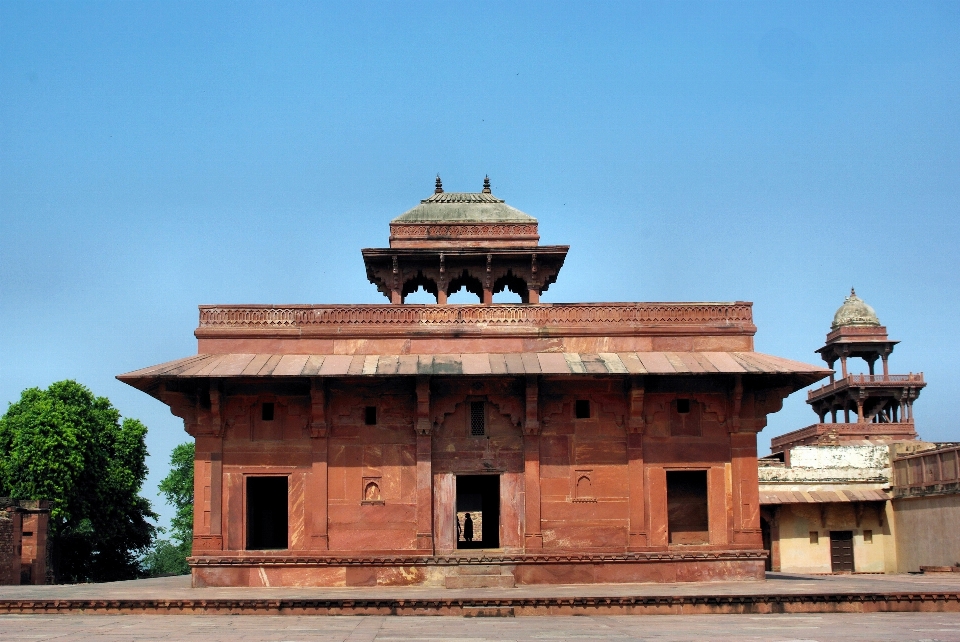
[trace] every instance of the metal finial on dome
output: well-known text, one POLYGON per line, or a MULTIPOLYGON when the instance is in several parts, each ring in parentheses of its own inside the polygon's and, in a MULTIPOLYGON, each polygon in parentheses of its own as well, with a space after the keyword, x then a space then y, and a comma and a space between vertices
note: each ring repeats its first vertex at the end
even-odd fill
POLYGON ((856 295, 854 287, 851 287, 851 297, 856 297, 856 295))
POLYGON ((482 192, 486 194, 492 194, 491 189, 489 176, 485 175, 482 192))
POLYGON ((442 186, 442 182, 440 177, 439 174, 437 174, 435 186, 435 192, 436 194, 440 194, 444 191, 442 186))

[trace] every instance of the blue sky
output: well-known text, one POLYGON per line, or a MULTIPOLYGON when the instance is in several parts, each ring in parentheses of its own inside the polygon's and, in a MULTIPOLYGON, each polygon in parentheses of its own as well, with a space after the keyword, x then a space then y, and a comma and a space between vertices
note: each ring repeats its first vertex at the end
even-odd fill
MULTIPOLYGON (((571 244, 567 263, 544 301, 754 301, 757 350, 814 363, 834 312, 853 284, 900 344, 890 361, 893 372, 924 371, 929 382, 915 409, 919 431, 930 440, 960 440, 957 418, 960 222, 960 2, 369 3, 0 2, 0 402, 14 402, 23 389, 73 377, 149 426, 150 474, 147 491, 166 522, 171 512, 154 493, 172 447, 188 437, 163 404, 113 379, 120 373, 194 353, 198 303, 384 303, 365 277, 359 249, 387 244, 387 221, 429 195, 438 171, 448 191, 478 191, 489 173, 495 194, 540 220, 542 243, 571 244)), ((758 437, 764 453, 771 437, 816 421, 798 392, 758 437)))

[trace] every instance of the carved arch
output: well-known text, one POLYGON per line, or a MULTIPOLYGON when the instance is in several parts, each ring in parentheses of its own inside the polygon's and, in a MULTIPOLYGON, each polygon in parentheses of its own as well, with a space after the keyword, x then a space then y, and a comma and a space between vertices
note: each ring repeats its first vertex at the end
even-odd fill
POLYGON ((496 294, 506 289, 518 295, 523 303, 529 303, 529 291, 527 281, 521 277, 514 274, 512 270, 508 270, 507 273, 494 280, 493 293, 496 294))
POLYGON ((477 296, 481 302, 483 298, 483 285, 481 280, 473 275, 465 268, 460 274, 449 279, 449 283, 446 290, 448 296, 456 293, 462 288, 477 296))
POLYGON ((425 290, 437 298, 438 292, 438 288, 436 282, 432 278, 425 276, 422 271, 418 271, 416 276, 406 279, 403 283, 401 291, 402 299, 416 291, 422 286, 425 290))

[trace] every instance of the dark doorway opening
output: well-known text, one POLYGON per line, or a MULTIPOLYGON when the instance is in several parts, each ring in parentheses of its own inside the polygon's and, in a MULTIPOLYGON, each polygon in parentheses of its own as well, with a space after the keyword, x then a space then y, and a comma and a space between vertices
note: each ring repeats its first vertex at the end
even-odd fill
POLYGON ((853 535, 852 531, 830 531, 831 562, 832 572, 854 572, 853 544, 853 535))
POLYGON ((288 549, 288 523, 287 510, 288 500, 287 477, 247 477, 247 550, 288 549))
POLYGON ((457 549, 499 548, 500 488, 500 475, 457 475, 456 480, 456 519, 457 549))
POLYGON ((707 471, 667 471, 668 532, 670 544, 709 544, 707 471))

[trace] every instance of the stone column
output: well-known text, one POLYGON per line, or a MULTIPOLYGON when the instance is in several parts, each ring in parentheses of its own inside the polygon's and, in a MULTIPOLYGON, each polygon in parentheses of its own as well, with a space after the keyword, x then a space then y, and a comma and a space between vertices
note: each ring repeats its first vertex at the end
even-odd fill
POLYGON ((543 548, 543 540, 541 526, 541 498, 540 459, 540 429, 538 405, 539 389, 537 376, 529 376, 526 382, 526 403, 523 440, 524 454, 524 469, 525 519, 524 550, 539 550, 543 548))
POLYGON ((325 385, 323 379, 312 379, 311 384, 311 409, 310 424, 311 446, 311 466, 306 485, 306 508, 309 512, 309 521, 308 525, 309 539, 308 548, 312 550, 329 550, 328 523, 328 506, 329 502, 328 487, 328 427, 325 414, 326 402, 325 385))
POLYGON ((492 254, 488 254, 486 260, 486 268, 483 283, 482 299, 481 304, 492 304, 493 288, 492 261, 492 254))
POLYGON ((645 390, 642 377, 634 377, 631 381, 628 403, 628 415, 626 425, 626 431, 628 467, 628 550, 639 550, 648 546, 646 527, 646 503, 644 481, 643 435, 645 426, 644 409, 644 396, 645 390))
POLYGON ((433 537, 432 448, 430 413, 430 377, 417 377, 416 387, 417 409, 416 429, 417 437, 417 506, 416 510, 417 520, 417 550, 433 552, 434 548, 433 537))

